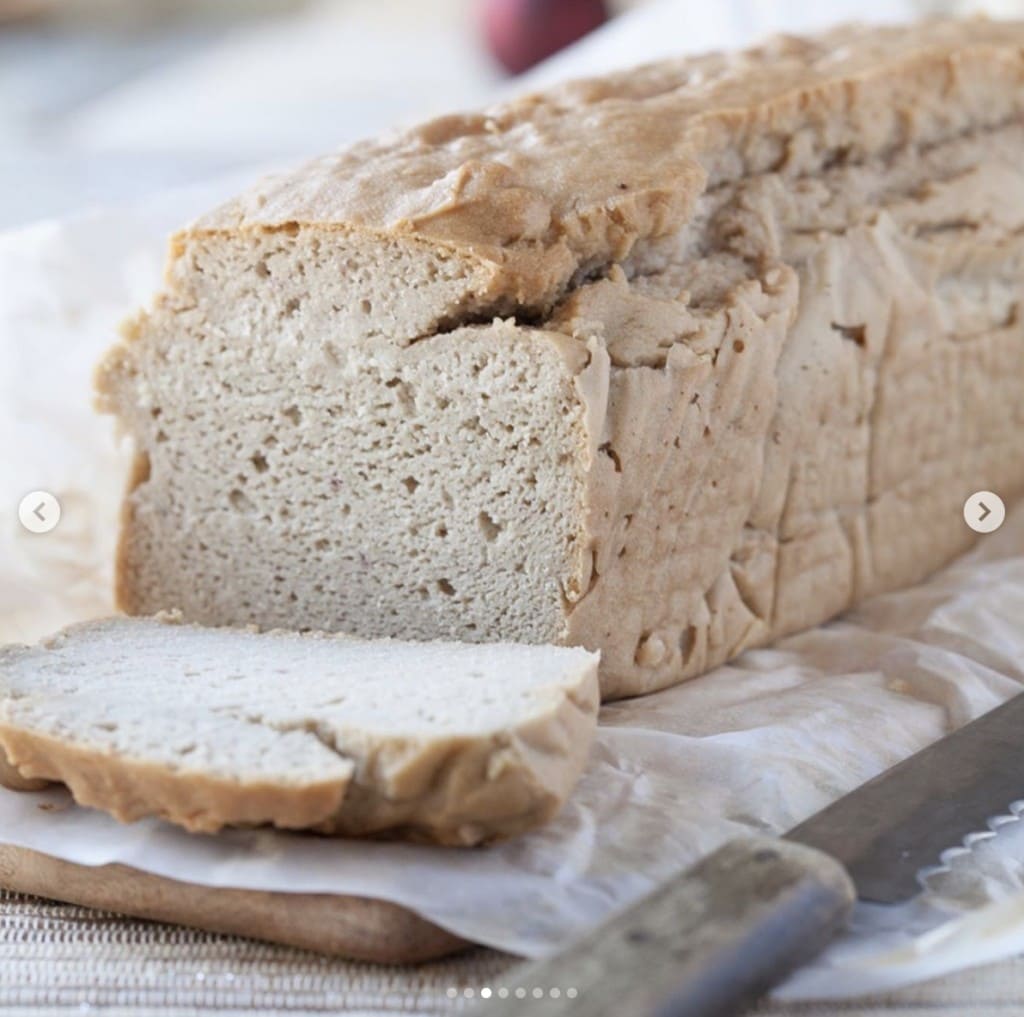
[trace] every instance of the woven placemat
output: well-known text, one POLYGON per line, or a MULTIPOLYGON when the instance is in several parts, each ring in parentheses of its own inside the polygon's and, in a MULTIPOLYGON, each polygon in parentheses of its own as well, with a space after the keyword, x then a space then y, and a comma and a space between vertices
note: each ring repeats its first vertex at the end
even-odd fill
POLYGON ((481 947, 443 961, 406 968, 341 961, 274 945, 122 917, 0 891, 0 1012, 3 1016, 51 1014, 157 1015, 220 1014, 323 1014, 327 1012, 364 1017, 405 1014, 441 1015, 459 1011, 478 999, 481 988, 497 986, 519 960, 481 947))
MULTIPOLYGON (((340 1014, 346 1017, 394 1017, 412 1014, 433 1017, 458 1013, 481 1002, 484 988, 496 992, 518 964, 517 958, 480 948, 443 961, 410 967, 395 967, 340 961, 269 944, 122 917, 0 891, 0 1017, 64 1017, 71 1014, 110 1017, 164 1017, 306 1015, 340 1014)), ((1024 1012, 1024 959, 1017 959, 951 976, 889 994, 854 1001, 788 1004, 765 1002, 749 1017, 1010 1017, 1024 1012)))

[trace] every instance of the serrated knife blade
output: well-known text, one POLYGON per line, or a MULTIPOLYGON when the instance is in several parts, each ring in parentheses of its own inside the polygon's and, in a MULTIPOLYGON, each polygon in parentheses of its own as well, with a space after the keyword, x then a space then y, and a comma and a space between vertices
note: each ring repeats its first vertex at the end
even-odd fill
POLYGON ((729 842, 584 937, 558 957, 525 968, 505 996, 488 1004, 487 1017, 727 1017, 819 953, 844 925, 856 896, 867 901, 895 904, 920 892, 919 872, 940 862, 944 851, 962 845, 968 836, 988 831, 990 820, 1010 814, 1014 802, 1024 800, 1024 693, 892 767, 794 828, 784 838, 748 837, 729 842), (571 986, 573 995, 564 994, 559 986, 571 986))
POLYGON ((939 863, 943 851, 960 846, 971 835, 988 831, 991 820, 1010 814, 1011 804, 1024 798, 1024 695, 1018 695, 877 776, 791 830, 785 838, 819 849, 841 862, 852 878, 860 900, 893 904, 911 899, 922 890, 919 875, 923 869, 939 863))

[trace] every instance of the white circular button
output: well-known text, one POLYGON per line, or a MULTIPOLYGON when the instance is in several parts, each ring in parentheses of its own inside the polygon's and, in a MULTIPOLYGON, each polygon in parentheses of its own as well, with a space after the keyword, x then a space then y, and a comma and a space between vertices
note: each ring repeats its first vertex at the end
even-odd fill
POLYGON ((56 497, 51 493, 44 491, 34 491, 25 496, 20 502, 18 513, 21 524, 29 531, 36 534, 44 534, 53 530, 60 521, 61 513, 61 507, 56 497))
POLYGON ((992 492, 986 491, 978 491, 971 495, 965 502, 963 512, 965 521, 972 530, 978 533, 987 534, 995 531, 1001 526, 1005 518, 1005 506, 1001 498, 992 492))

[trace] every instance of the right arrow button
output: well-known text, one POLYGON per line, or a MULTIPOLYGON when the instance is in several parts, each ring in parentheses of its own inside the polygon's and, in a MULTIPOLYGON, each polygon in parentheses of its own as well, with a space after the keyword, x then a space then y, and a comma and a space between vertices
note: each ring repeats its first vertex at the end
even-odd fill
POLYGON ((993 532, 1001 526, 1005 518, 1005 505, 999 496, 989 491, 979 491, 971 495, 965 502, 963 512, 965 522, 975 532, 985 534, 993 532))

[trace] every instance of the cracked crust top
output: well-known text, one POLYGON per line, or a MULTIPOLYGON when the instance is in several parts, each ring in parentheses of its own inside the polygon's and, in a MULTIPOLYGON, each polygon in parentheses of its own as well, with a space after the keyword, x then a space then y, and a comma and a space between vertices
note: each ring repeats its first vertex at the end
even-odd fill
POLYGON ((496 309, 507 308, 509 300, 528 308, 548 308, 578 271, 626 258, 638 240, 669 235, 686 223, 701 192, 724 181, 768 170, 799 174, 814 169, 806 160, 863 159, 910 144, 925 144, 956 133, 960 126, 998 123, 1020 106, 1023 88, 1019 50, 1024 41, 1024 24, 975 19, 888 27, 845 26, 812 38, 779 37, 744 52, 665 61, 592 80, 577 81, 477 113, 446 116, 382 140, 368 141, 267 180, 207 215, 177 239, 180 253, 186 236, 212 232, 293 229, 306 225, 393 236, 412 246, 445 247, 478 267, 477 290, 496 309), (594 158, 594 138, 600 139, 600 158, 594 158))

